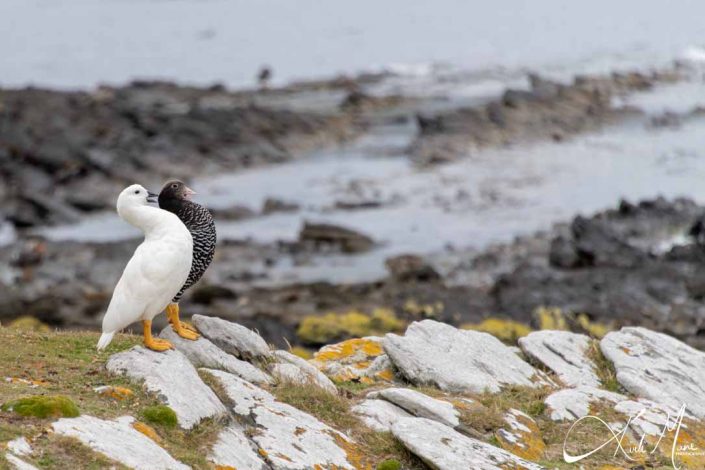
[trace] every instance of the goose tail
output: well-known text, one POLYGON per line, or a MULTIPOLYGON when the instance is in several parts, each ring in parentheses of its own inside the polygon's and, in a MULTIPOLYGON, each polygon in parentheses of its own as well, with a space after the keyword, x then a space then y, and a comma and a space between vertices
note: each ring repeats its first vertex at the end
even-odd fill
POLYGON ((99 351, 104 349, 109 345, 113 338, 115 334, 115 330, 111 332, 104 332, 101 336, 98 342, 97 347, 99 351))

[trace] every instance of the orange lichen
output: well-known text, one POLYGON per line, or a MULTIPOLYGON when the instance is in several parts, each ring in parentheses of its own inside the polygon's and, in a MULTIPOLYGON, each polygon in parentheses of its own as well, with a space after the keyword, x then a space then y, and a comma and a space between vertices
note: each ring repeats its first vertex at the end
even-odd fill
POLYGON ((215 470, 237 470, 236 468, 231 466, 215 465, 215 470))
POLYGON ((373 465, 365 454, 355 443, 346 439, 338 433, 331 432, 330 434, 335 440, 339 447, 343 449, 346 455, 348 461, 356 470, 372 470, 373 465))
POLYGON ((132 422, 132 427, 139 432, 143 434, 155 442, 160 443, 161 439, 155 430, 155 429, 145 423, 138 421, 132 422))
POLYGON ((538 461, 542 456, 546 448, 546 445, 541 436, 541 432, 535 421, 529 416, 515 410, 510 410, 505 417, 506 427, 495 433, 495 437, 500 444, 502 448, 522 458, 532 461, 538 461))
POLYGON ((372 384, 378 381, 390 381, 394 378, 391 370, 381 370, 373 365, 374 359, 385 353, 379 340, 375 338, 354 338, 343 342, 326 346, 316 353, 311 361, 318 368, 334 380, 338 382, 349 382, 354 381, 368 384, 372 384))
POLYGON ((106 386, 104 387, 100 387, 96 390, 100 395, 120 401, 134 396, 134 392, 128 388, 117 386, 106 386))
POLYGON ((48 381, 38 380, 29 379, 14 377, 6 377, 6 382, 13 384, 29 385, 33 388, 50 385, 48 381))
POLYGON ((358 353, 362 353, 365 357, 374 356, 379 356, 384 352, 380 343, 374 340, 363 338, 356 338, 331 345, 326 346, 318 352, 314 354, 314 360, 326 362, 348 358, 358 353))
POLYGON ((259 447, 258 452, 263 458, 267 458, 268 456, 268 455, 267 451, 259 447))

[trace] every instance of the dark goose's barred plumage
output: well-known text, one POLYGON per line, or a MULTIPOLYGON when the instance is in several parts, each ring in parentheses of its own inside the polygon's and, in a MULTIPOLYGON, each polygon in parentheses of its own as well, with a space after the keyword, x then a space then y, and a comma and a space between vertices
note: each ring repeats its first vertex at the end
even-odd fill
POLYGON ((186 282, 173 299, 172 303, 178 303, 183 293, 200 279, 211 263, 214 257, 216 242, 216 231, 213 217, 205 207, 188 200, 189 195, 195 194, 182 181, 174 180, 166 183, 159 194, 159 207, 177 215, 191 233, 193 240, 193 257, 191 269, 186 282))

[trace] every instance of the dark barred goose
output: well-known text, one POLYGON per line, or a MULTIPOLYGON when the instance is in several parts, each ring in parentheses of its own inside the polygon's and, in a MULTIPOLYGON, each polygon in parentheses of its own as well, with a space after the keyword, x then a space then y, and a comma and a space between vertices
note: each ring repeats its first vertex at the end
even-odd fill
POLYGON ((163 187, 158 198, 160 208, 173 213, 181 220, 191 233, 193 240, 193 258, 190 272, 186 281, 167 308, 167 314, 170 323, 176 333, 185 338, 195 340, 199 336, 194 328, 187 324, 180 321, 178 303, 183 293, 200 279, 213 260, 216 242, 216 231, 213 217, 206 208, 188 199, 195 193, 182 182, 175 179, 166 183, 163 187))

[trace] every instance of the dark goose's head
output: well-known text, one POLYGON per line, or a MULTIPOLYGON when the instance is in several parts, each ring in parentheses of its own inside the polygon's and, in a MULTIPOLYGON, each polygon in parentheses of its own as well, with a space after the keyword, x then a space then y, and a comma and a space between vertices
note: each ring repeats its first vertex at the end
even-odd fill
POLYGON ((196 193, 185 185, 182 181, 176 180, 170 180, 162 188, 158 197, 159 207, 172 212, 176 211, 179 207, 193 195, 196 193))

